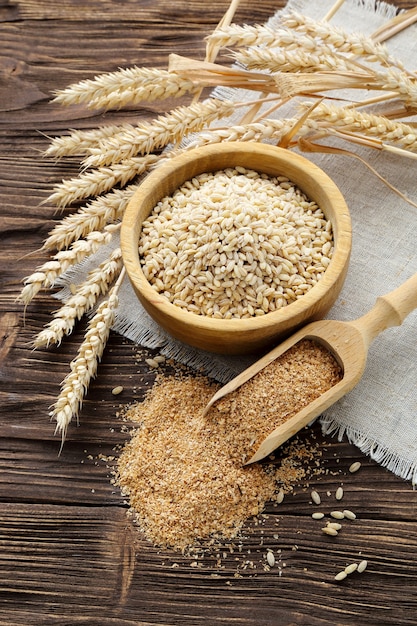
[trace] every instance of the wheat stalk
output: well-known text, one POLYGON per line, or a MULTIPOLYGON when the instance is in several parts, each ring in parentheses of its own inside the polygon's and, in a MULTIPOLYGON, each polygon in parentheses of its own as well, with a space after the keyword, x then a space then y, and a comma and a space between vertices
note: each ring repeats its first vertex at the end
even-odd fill
POLYGON ((417 21, 417 7, 413 8, 402 12, 392 18, 382 26, 372 33, 372 40, 379 42, 384 41, 411 25, 417 21))
POLYGON ((112 252, 109 258, 104 261, 96 268, 89 272, 87 278, 82 284, 78 286, 75 293, 69 297, 65 304, 54 314, 53 318, 35 338, 33 344, 35 348, 48 347, 51 345, 60 345, 63 338, 71 333, 77 321, 95 306, 99 297, 106 294, 110 286, 119 274, 122 268, 122 257, 120 247, 112 252))
POLYGON ((338 70, 333 71, 288 73, 277 73, 273 75, 279 92, 282 97, 292 97, 302 94, 322 93, 326 91, 345 88, 352 89, 362 89, 388 91, 392 98, 400 98, 406 106, 413 108, 417 107, 417 83, 401 71, 396 68, 378 71, 366 71, 346 72, 338 70))
POLYGON ((56 428, 55 432, 61 434, 61 449, 66 437, 68 428, 73 418, 77 418, 83 402, 84 396, 89 386, 91 379, 95 377, 98 365, 103 354, 114 321, 118 303, 118 292, 125 273, 123 268, 115 285, 109 293, 108 298, 99 305, 95 314, 89 322, 87 332, 75 358, 70 364, 70 371, 61 384, 61 391, 50 412, 51 419, 56 419, 56 428))
POLYGON ((375 78, 373 74, 365 74, 360 72, 323 71, 312 73, 277 73, 273 75, 278 93, 284 98, 290 98, 301 95, 321 93, 332 90, 347 89, 380 89, 380 86, 375 83, 375 78))
POLYGON ((276 91, 273 79, 269 75, 259 72, 250 72, 241 70, 234 68, 229 68, 219 64, 200 61, 174 54, 171 54, 169 60, 169 66, 172 71, 185 78, 190 78, 194 83, 200 87, 211 87, 225 85, 235 88, 244 88, 255 91, 276 91))
POLYGON ((172 142, 177 142, 189 134, 200 130, 215 120, 230 116, 234 112, 235 105, 230 102, 223 102, 214 98, 202 103, 196 103, 178 108, 163 116, 159 117, 151 123, 143 123, 128 129, 124 129, 115 135, 102 140, 97 147, 89 149, 90 156, 84 162, 84 167, 97 167, 116 163, 133 157, 137 154, 147 154, 159 150, 172 142))

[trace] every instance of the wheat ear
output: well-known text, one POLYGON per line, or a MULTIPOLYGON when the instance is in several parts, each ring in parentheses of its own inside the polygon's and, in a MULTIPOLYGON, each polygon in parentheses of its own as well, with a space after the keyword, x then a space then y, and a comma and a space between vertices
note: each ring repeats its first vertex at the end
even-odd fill
POLYGON ((154 155, 147 155, 143 157, 133 157, 113 166, 104 167, 80 174, 79 176, 62 182, 54 187, 54 192, 43 203, 50 202, 62 208, 77 201, 82 200, 91 196, 96 196, 109 191, 113 187, 118 184, 123 186, 135 177, 144 173, 158 160, 158 156, 154 155))
POLYGON ((398 60, 392 57, 385 45, 373 41, 372 38, 359 33, 350 33, 336 27, 325 21, 317 21, 304 15, 295 12, 283 17, 283 23, 287 28, 295 30, 301 34, 311 36, 331 45, 340 52, 349 53, 353 55, 362 57, 369 62, 378 62, 384 65, 396 67, 403 70, 403 64, 398 60))
MULTIPOLYGON (((262 121, 247 124, 237 125, 222 129, 216 129, 199 133, 192 142, 186 146, 185 150, 187 150, 208 144, 223 142, 244 141, 255 141, 272 140, 279 141, 283 136, 287 135, 298 121, 295 117, 285 119, 266 119, 262 121)), ((306 123, 298 132, 302 135, 315 127, 314 122, 306 123)))
MULTIPOLYGON (((289 47, 296 48, 300 46, 299 42, 300 36, 289 29, 280 28, 274 29, 268 26, 254 25, 246 25, 230 24, 232 25, 220 27, 211 34, 206 37, 207 44, 214 45, 220 49, 236 47, 240 48, 260 45, 282 47, 289 47)), ((316 48, 316 43, 312 37, 305 36, 305 41, 309 41, 312 48, 316 48)))
POLYGON ((55 93, 54 102, 66 105, 86 103, 92 108, 106 108, 114 105, 119 106, 127 101, 132 102, 149 101, 183 95, 196 89, 192 82, 181 78, 168 71, 155 68, 132 67, 113 72, 99 75, 92 79, 83 80, 55 93), (132 96, 134 100, 126 100, 132 96))
POLYGON ((60 345, 63 338, 71 333, 77 321, 95 306, 99 297, 107 293, 110 286, 120 273, 123 265, 120 248, 116 248, 111 255, 96 268, 89 272, 86 280, 78 286, 75 293, 69 297, 65 304, 55 313, 53 318, 35 338, 33 344, 34 348, 47 347, 51 345, 60 345))
POLYGON ((73 418, 77 418, 86 392, 91 381, 95 376, 115 318, 115 314, 118 306, 118 292, 125 273, 123 268, 116 283, 109 293, 108 298, 99 305, 95 314, 89 322, 87 332, 75 358, 70 364, 70 371, 62 383, 60 393, 50 412, 51 419, 56 419, 56 427, 55 432, 61 434, 61 450, 66 437, 68 428, 73 418))
MULTIPOLYGON (((373 137, 385 142, 390 142, 412 152, 417 152, 417 134, 414 128, 405 123, 389 119, 383 116, 371 114, 348 107, 340 107, 322 102, 311 112, 310 117, 318 122, 322 122, 328 127, 362 133, 366 136, 373 137)), ((308 107, 309 103, 304 103, 303 108, 308 107)))
POLYGON ((396 92, 397 95, 405 105, 411 108, 417 108, 417 82, 415 79, 411 78, 404 72, 394 67, 375 72, 375 86, 383 91, 396 92))
POLYGON ((49 234, 43 245, 43 249, 50 250, 61 250, 70 246, 72 242, 87 236, 89 232, 103 230, 107 225, 122 219, 126 207, 132 196, 140 185, 132 184, 122 189, 115 189, 105 195, 96 198, 78 211, 63 218, 53 229, 49 234))
POLYGON ((346 70, 351 65, 348 59, 336 54, 326 46, 317 46, 315 50, 307 50, 300 48, 296 50, 287 50, 284 48, 273 47, 261 48, 253 47, 235 52, 233 54, 234 59, 250 70, 267 70, 271 72, 284 72, 315 71, 333 69, 342 69, 346 70))
POLYGON ((38 267, 36 271, 24 280, 24 287, 20 294, 20 299, 25 305, 29 304, 35 295, 44 287, 52 287, 58 278, 73 265, 80 263, 83 259, 97 251, 99 247, 110 242, 114 232, 120 229, 120 223, 108 225, 103 231, 93 231, 88 234, 85 239, 75 241, 69 250, 62 250, 55 254, 51 260, 38 267))
POLYGON ((84 161, 85 167, 97 167, 119 162, 125 159, 133 157, 137 154, 146 154, 159 150, 172 142, 177 142, 189 134, 200 130, 215 120, 230 116, 234 112, 235 105, 231 102, 211 99, 205 102, 179 107, 167 114, 159 117, 151 123, 143 123, 119 133, 100 142, 99 146, 89 149, 91 156, 84 161))
POLYGON ((49 146, 44 153, 44 156, 54 156, 58 158, 69 156, 77 156, 87 154, 90 148, 98 145, 100 141, 113 135, 125 129, 134 127, 129 124, 113 125, 104 126, 100 128, 91 130, 72 130, 69 135, 64 135, 53 138, 49 146))

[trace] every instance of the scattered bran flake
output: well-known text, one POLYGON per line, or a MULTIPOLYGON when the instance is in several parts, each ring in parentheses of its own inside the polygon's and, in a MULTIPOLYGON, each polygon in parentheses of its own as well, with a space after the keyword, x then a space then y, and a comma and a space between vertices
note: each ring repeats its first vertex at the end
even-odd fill
POLYGON ((244 466, 262 439, 278 425, 331 386, 340 378, 339 367, 326 349, 310 341, 303 340, 241 387, 213 406, 203 419, 202 411, 219 386, 203 376, 187 375, 158 376, 155 384, 143 401, 130 407, 125 415, 139 425, 126 445, 118 461, 118 484, 128 499, 139 527, 146 537, 156 545, 183 550, 201 540, 212 538, 226 539, 236 537, 246 520, 261 513, 267 502, 275 498, 280 488, 287 491, 306 474, 303 464, 313 458, 314 452, 291 442, 279 466, 255 464, 244 466))

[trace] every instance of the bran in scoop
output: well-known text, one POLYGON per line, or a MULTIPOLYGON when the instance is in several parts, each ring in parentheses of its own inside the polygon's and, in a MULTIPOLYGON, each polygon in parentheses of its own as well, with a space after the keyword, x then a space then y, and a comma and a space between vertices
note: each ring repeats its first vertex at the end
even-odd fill
POLYGON ((127 417, 140 424, 121 454, 118 465, 118 483, 129 501, 140 529, 153 544, 183 550, 199 540, 236 537, 247 519, 260 513, 281 487, 288 490, 305 475, 302 459, 306 452, 292 447, 292 453, 278 467, 270 463, 242 466, 266 434, 340 380, 340 367, 324 347, 305 339, 266 367, 252 379, 213 406, 203 419, 202 411, 218 386, 204 376, 160 376, 143 402, 128 409, 127 417))

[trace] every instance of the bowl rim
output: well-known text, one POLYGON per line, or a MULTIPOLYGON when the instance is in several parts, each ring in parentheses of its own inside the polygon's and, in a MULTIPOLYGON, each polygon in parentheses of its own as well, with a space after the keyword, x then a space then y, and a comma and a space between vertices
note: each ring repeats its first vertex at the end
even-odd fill
MULTIPOLYGON (((182 325, 186 324, 210 332, 218 330, 229 332, 256 329, 286 323, 298 317, 302 318, 307 308, 314 307, 340 278, 340 261, 343 268, 349 261, 351 249, 352 231, 350 212, 343 196, 336 184, 322 169, 303 156, 283 148, 258 142, 224 142, 190 149, 169 159, 149 173, 140 184, 128 203, 122 220, 120 240, 123 262, 130 281, 143 306, 150 304, 153 309, 157 308, 164 317, 170 317, 182 325), (332 258, 321 279, 299 299, 277 310, 264 315, 247 318, 219 319, 196 314, 176 306, 155 290, 146 279, 140 267, 138 244, 140 232, 137 227, 138 215, 147 202, 150 206, 148 216, 160 199, 171 194, 184 182, 205 171, 217 171, 225 167, 198 167, 213 156, 221 155, 235 159, 234 165, 239 165, 239 156, 248 155, 253 156, 266 156, 275 163, 279 162, 312 181, 327 199, 331 193, 331 204, 335 209, 336 223, 332 223, 335 246, 332 258), (170 187, 170 182, 179 171, 189 172, 182 181, 170 187), (159 193, 155 195, 155 188, 160 189, 159 193)), ((300 184, 289 177, 291 181, 302 188, 300 184)), ((258 171, 264 172, 265 168, 260 167, 258 171)), ((256 170, 256 165, 251 165, 252 169, 256 170)))

